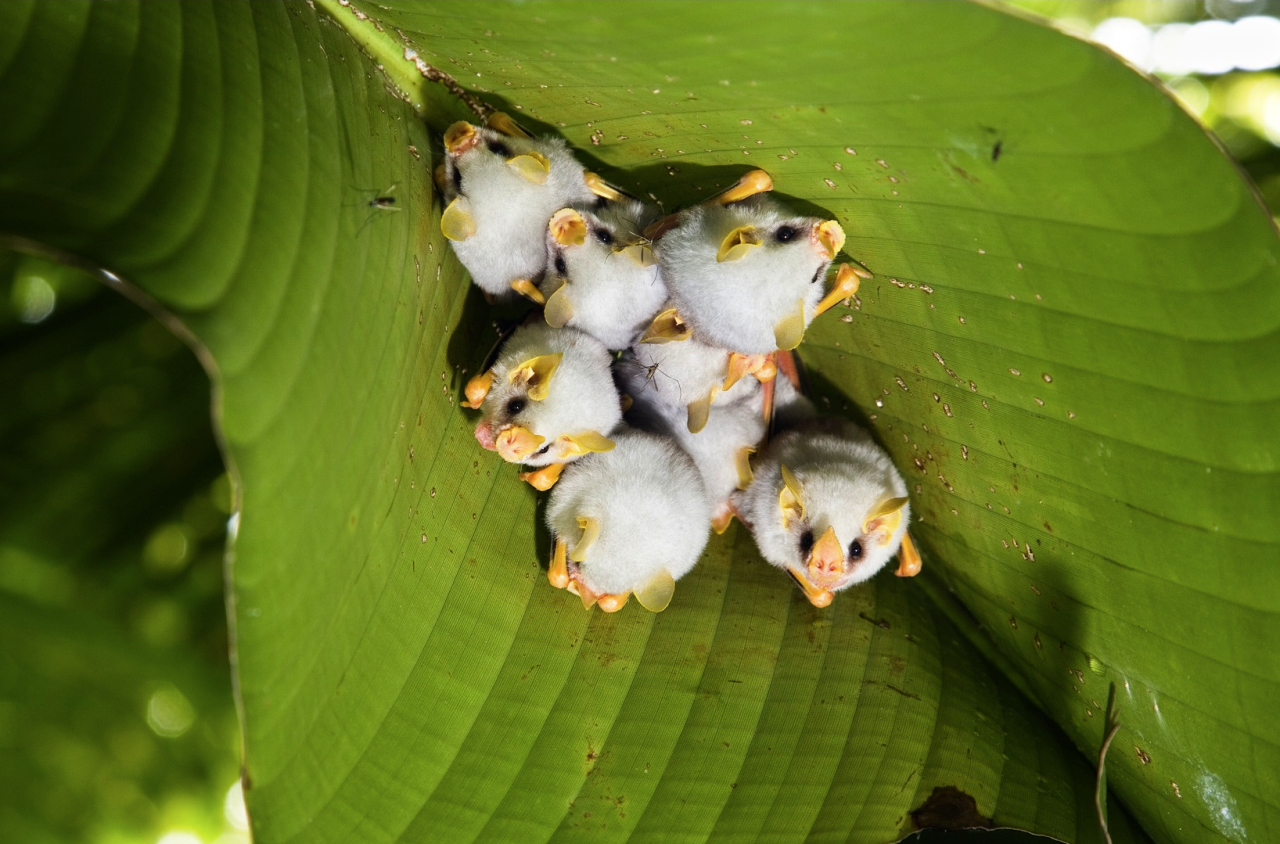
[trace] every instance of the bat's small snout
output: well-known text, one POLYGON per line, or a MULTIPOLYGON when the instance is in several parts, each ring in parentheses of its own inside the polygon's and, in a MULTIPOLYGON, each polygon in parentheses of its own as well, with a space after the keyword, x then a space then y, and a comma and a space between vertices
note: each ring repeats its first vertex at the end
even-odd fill
POLYGON ((482 421, 477 426, 475 430, 475 437, 479 443, 485 450, 492 451, 497 451, 492 425, 488 422, 482 421))

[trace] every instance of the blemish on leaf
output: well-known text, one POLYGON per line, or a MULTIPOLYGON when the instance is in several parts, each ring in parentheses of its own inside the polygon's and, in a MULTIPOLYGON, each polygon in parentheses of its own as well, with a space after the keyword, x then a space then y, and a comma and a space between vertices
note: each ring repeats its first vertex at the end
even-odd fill
POLYGON ((885 630, 891 630, 891 624, 885 619, 874 619, 864 613, 860 612, 859 617, 885 630))
POLYGON ((939 829, 991 828, 992 824, 991 819, 982 816, 978 811, 976 800, 970 795, 953 786, 935 787, 931 794, 921 806, 910 813, 916 829, 934 828, 939 829))

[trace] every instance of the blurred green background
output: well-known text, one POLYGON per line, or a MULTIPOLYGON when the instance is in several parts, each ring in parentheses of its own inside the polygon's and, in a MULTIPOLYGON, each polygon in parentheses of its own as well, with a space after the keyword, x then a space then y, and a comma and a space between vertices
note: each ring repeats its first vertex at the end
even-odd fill
POLYGON ((241 844, 248 841, 238 785, 238 737, 230 680, 222 575, 230 487, 211 431, 209 381, 189 349, 144 311, 85 273, 35 258, 0 251, 4 297, 0 325, 0 431, 7 446, 0 455, 0 815, 0 840, 8 842, 140 842, 241 844))
MULTIPOLYGON (((209 381, 190 351, 144 311, 81 271, 0 250, 0 432, 7 446, 0 454, 0 841, 124 844, 245 844, 249 839, 238 783, 239 750, 223 599, 223 560, 232 493, 211 428, 209 381)), ((1280 0, 1119 0, 1115 2, 1018 1, 1006 6, 1048 19, 1069 33, 1104 43, 1138 67, 1159 77, 1217 136, 1248 172, 1273 210, 1280 202, 1280 0)), ((980 841, 1011 840, 995 834, 971 836, 980 841)))

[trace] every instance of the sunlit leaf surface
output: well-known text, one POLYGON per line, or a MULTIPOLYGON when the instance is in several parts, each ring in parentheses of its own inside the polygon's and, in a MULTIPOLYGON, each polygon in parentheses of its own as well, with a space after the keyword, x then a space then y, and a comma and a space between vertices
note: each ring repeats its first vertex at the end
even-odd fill
MULTIPOLYGON (((221 423, 243 492, 232 577, 250 805, 258 841, 896 840, 939 786, 970 794, 983 818, 1073 841, 1097 840, 1089 765, 1015 690, 1021 686, 1089 755, 1099 746, 1108 685, 1116 682, 1123 726, 1108 763, 1111 786, 1156 841, 1267 840, 1277 828, 1277 728, 1264 707, 1277 688, 1276 432, 1276 237, 1245 185, 1196 125, 1151 85, 1092 47, 982 7, 953 4, 719 5, 668 5, 318 4, 7 5, 0 10, 0 229, 101 263, 177 312, 208 349, 221 386, 221 423), (474 442, 457 394, 495 339, 487 311, 442 240, 429 175, 437 133, 467 111, 439 86, 421 81, 409 50, 537 129, 559 131, 610 179, 675 207, 713 192, 748 167, 764 166, 795 204, 834 213, 850 236, 845 251, 875 271, 854 306, 822 317, 800 350, 829 409, 867 421, 913 479, 927 574, 922 584, 884 576, 817 612, 757 557, 740 529, 717 541, 662 615, 589 613, 545 583, 535 494, 474 442), (403 214, 371 209, 367 201, 394 183, 403 214)), ((1126 815, 1112 802, 1113 833, 1128 841, 1126 815)))

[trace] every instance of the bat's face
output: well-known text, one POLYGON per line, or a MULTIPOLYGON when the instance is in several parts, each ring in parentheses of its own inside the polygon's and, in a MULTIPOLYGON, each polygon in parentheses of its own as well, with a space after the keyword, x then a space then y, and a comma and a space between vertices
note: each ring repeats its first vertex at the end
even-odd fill
POLYGON ((492 295, 510 296, 513 282, 522 281, 529 287, 540 277, 545 266, 544 234, 548 218, 558 209, 574 202, 588 202, 594 198, 581 167, 562 140, 551 138, 532 138, 508 119, 492 120, 489 128, 462 122, 455 123, 444 133, 445 157, 435 177, 448 202, 441 216, 441 230, 478 285, 492 295))
POLYGON ((537 143, 532 138, 506 134, 460 121, 450 126, 445 135, 445 170, 448 186, 456 194, 467 194, 469 183, 477 179, 499 181, 518 186, 520 180, 533 185, 546 184, 552 163, 537 147, 537 143))
POLYGON ((783 465, 774 483, 777 492, 775 518, 754 527, 768 534, 768 544, 803 587, 806 581, 815 590, 832 593, 869 579, 897 552, 909 519, 909 505, 906 496, 896 496, 883 474, 872 470, 854 471, 846 464, 813 464, 793 472, 783 465))
POLYGON ((699 206, 659 241, 659 252, 665 274, 680 313, 692 324, 695 335, 710 343, 739 352, 758 354, 797 347, 823 298, 827 270, 844 241, 843 231, 835 221, 792 215, 765 194, 729 204, 699 206))
POLYGON ((577 332, 565 331, 554 343, 542 342, 554 331, 544 326, 529 326, 516 334, 491 369, 468 384, 469 406, 481 408, 483 416, 474 433, 480 444, 509 462, 537 466, 568 462, 588 453, 609 450, 614 446, 607 436, 621 419, 620 402, 609 371, 609 355, 602 345, 577 332))
POLYGON ((552 216, 547 229, 547 276, 541 287, 548 295, 545 313, 547 323, 555 327, 573 325, 599 338, 610 348, 626 348, 668 297, 650 242, 641 234, 653 214, 637 201, 621 198, 617 201, 599 200, 594 208, 580 207, 560 209, 552 216))

